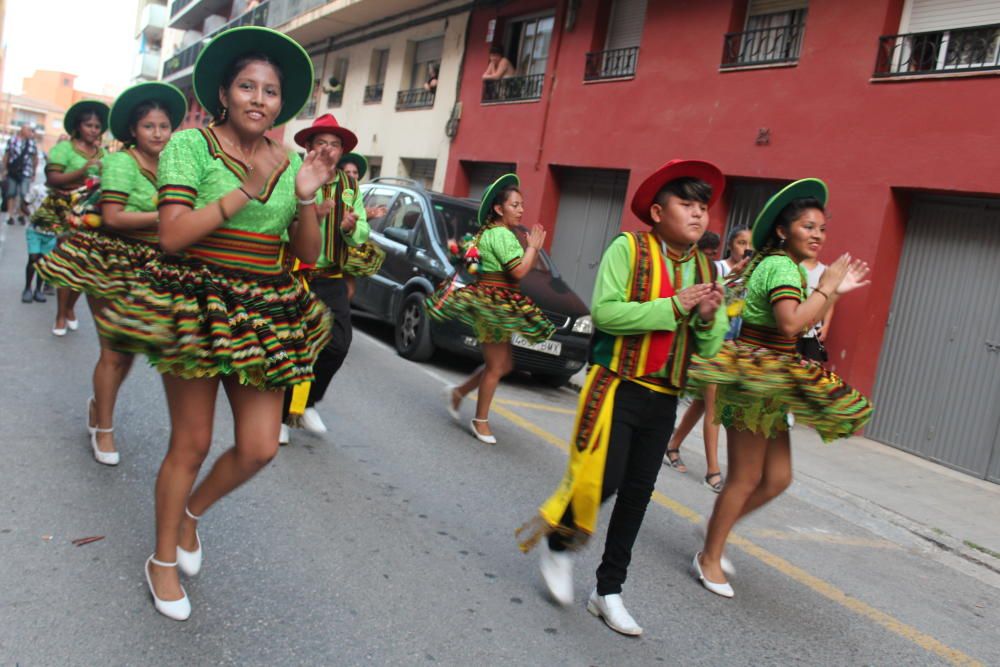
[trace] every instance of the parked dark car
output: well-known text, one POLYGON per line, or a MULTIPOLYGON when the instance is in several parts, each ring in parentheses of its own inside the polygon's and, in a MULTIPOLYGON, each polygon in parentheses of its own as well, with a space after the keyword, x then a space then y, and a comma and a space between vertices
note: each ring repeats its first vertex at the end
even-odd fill
MULTIPOLYGON (((395 347, 401 356, 416 361, 427 360, 437 347, 472 358, 481 357, 472 329, 458 322, 437 323, 426 316, 424 301, 441 283, 454 277, 456 271, 448 252, 448 240, 458 240, 477 231, 477 201, 452 197, 424 189, 421 185, 407 179, 381 178, 361 186, 366 208, 386 207, 385 215, 371 219, 372 237, 386 252, 385 262, 377 275, 359 280, 351 305, 395 326, 395 347)), ((550 340, 532 346, 515 335, 513 340, 515 368, 530 373, 547 384, 560 386, 585 365, 592 328, 588 308, 561 278, 550 257, 542 251, 535 266, 520 282, 522 292, 531 297, 555 326, 557 331, 550 340)), ((460 266, 457 277, 458 283, 467 284, 475 280, 460 266)))

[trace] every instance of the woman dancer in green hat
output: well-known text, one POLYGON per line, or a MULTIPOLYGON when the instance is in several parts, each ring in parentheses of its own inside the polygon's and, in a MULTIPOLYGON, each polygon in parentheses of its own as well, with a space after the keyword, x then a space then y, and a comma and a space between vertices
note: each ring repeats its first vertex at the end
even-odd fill
POLYGON ((268 131, 295 116, 312 90, 312 60, 300 45, 279 32, 259 27, 241 27, 221 33, 204 48, 194 68, 194 88, 200 103, 218 119, 213 127, 176 132, 161 155, 158 174, 161 247, 169 254, 150 261, 129 297, 115 303, 98 318, 102 332, 121 351, 145 354, 162 375, 171 419, 171 440, 156 483, 156 549, 146 562, 146 577, 157 611, 176 620, 187 619, 192 605, 179 581, 178 568, 190 577, 201 569, 203 549, 197 528, 204 511, 258 473, 277 453, 284 389, 313 379, 312 364, 329 337, 330 317, 325 307, 286 272, 285 248, 304 262, 314 263, 320 250, 320 232, 315 203, 317 189, 330 180, 337 160, 328 149, 312 150, 302 160, 265 136, 268 131), (235 445, 219 456, 198 487, 191 491, 211 444, 216 397, 220 386, 225 390, 235 421, 235 445))
POLYGON ((818 364, 807 362, 796 354, 796 339, 823 316, 838 298, 867 284, 868 264, 844 254, 827 269, 813 293, 806 294, 806 276, 799 263, 817 255, 826 238, 828 190, 819 179, 801 179, 783 189, 767 202, 754 223, 751 239, 758 252, 742 272, 746 294, 739 337, 711 359, 699 358, 690 370, 690 378, 697 382, 717 385, 716 420, 726 427, 728 448, 728 479, 720 493, 708 524, 704 549, 693 558, 692 571, 706 589, 725 598, 735 594, 725 575, 733 570, 723 553, 726 538, 738 520, 779 496, 792 481, 789 417, 792 412, 798 422, 813 426, 825 442, 850 435, 866 425, 873 409, 868 399, 818 364))
POLYGON ((476 415, 470 423, 472 434, 482 443, 493 444, 497 442, 488 424, 490 406, 499 381, 513 369, 511 338, 516 333, 531 342, 547 340, 555 331, 552 324, 530 298, 520 293, 518 282, 530 271, 545 240, 545 231, 536 224, 528 235, 528 247, 525 251, 512 230, 519 226, 524 212, 518 177, 514 174, 506 174, 493 183, 482 196, 478 217, 481 229, 465 254, 465 263, 470 272, 479 276, 475 283, 455 290, 458 274, 427 299, 427 313, 437 320, 457 319, 472 328, 483 352, 484 364, 461 384, 447 389, 447 406, 450 414, 457 420, 462 398, 478 389, 476 415))
MULTIPOLYGON (((137 279, 136 271, 158 254, 156 198, 156 173, 160 154, 174 130, 183 120, 187 106, 185 96, 174 85, 148 81, 128 89, 115 101, 109 118, 113 135, 126 146, 124 150, 109 154, 103 159, 100 205, 102 227, 77 232, 40 263, 38 271, 51 283, 86 294, 92 313, 99 313, 113 300, 120 299, 130 291, 137 279)), ((101 338, 101 352, 93 374, 94 395, 88 400, 88 430, 95 460, 106 465, 117 465, 120 459, 113 437, 113 414, 118 391, 132 365, 133 355, 112 350, 101 338)))

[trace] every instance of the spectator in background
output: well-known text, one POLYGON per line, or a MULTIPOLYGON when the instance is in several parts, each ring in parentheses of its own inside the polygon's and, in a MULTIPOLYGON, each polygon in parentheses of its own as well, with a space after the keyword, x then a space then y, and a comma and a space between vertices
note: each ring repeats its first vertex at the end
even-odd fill
POLYGON ((439 64, 435 63, 431 63, 428 67, 428 76, 423 89, 433 93, 435 92, 438 84, 439 64))
MULTIPOLYGON (((796 348, 800 355, 807 359, 823 363, 828 362, 828 356, 825 346, 825 342, 833 316, 835 306, 831 305, 824 315, 823 319, 815 324, 797 341, 796 348)), ((806 297, 816 289, 823 274, 828 267, 815 257, 804 260, 800 265, 806 270, 807 278, 807 284, 806 297)))
MULTIPOLYGON (((9 140, 4 158, 4 166, 7 176, 4 183, 5 189, 5 205, 3 214, 7 216, 7 224, 13 224, 14 216, 20 209, 22 201, 28 193, 35 175, 39 154, 38 148, 35 141, 33 125, 27 124, 21 126, 19 133, 9 140)), ((25 217, 21 214, 20 221, 22 225, 26 223, 25 217)))
POLYGON ((330 107, 338 104, 341 102, 344 88, 343 83, 335 76, 331 76, 323 87, 323 92, 327 94, 327 106, 330 107))
POLYGON ((721 247, 721 239, 719 235, 711 231, 705 231, 697 243, 697 246, 708 259, 716 263, 719 260, 721 247))
POLYGON ((502 48, 494 45, 490 48, 487 68, 482 76, 482 80, 498 80, 515 76, 515 69, 511 62, 504 55, 502 48))

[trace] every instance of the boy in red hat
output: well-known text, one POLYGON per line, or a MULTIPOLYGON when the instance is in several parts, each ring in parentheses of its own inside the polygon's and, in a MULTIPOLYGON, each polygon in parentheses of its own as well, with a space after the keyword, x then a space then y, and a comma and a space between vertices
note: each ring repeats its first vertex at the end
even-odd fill
MULTIPOLYGON (((331 340, 319 354, 314 365, 315 381, 286 392, 283 419, 279 440, 280 445, 289 442, 288 422, 291 415, 296 415, 296 424, 314 433, 326 433, 327 429, 314 405, 322 399, 329 384, 347 356, 352 337, 348 290, 343 271, 349 247, 358 247, 368 240, 370 230, 357 180, 338 168, 332 181, 321 188, 317 194, 316 202, 322 237, 321 251, 314 267, 301 272, 307 279, 309 287, 327 306, 334 315, 331 340)), ((295 134, 294 142, 308 151, 325 146, 330 146, 337 161, 357 145, 357 135, 340 125, 331 113, 317 118, 312 125, 295 134)))
POLYGON ((643 631, 624 607, 621 595, 633 546, 649 502, 673 426, 678 398, 683 389, 691 353, 712 357, 720 349, 728 326, 721 287, 716 283, 713 265, 695 246, 709 223, 708 210, 724 189, 724 178, 718 168, 706 162, 672 160, 644 181, 630 203, 633 213, 652 229, 620 234, 604 253, 595 283, 592 310, 595 332, 591 352, 592 365, 580 396, 568 468, 558 489, 540 508, 539 515, 518 531, 524 552, 541 541, 541 573, 554 600, 565 606, 573 601, 572 560, 569 551, 582 545, 594 531, 600 504, 617 492, 596 585, 588 601, 588 610, 622 635, 639 636, 643 631))

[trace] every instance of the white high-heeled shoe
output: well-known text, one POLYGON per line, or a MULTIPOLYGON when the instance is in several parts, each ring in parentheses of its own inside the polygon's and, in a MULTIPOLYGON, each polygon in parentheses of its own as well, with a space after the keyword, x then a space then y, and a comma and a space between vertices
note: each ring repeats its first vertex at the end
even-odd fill
POLYGON ((67 328, 71 331, 77 331, 79 328, 79 321, 74 319, 75 320, 67 320, 66 325, 67 323, 67 328))
MULTIPOLYGON (((203 556, 202 545, 199 534, 196 527, 195 534, 197 545, 195 551, 188 551, 178 546, 177 549, 177 564, 181 572, 188 576, 194 576, 199 573, 202 565, 203 556)), ((201 517, 193 515, 187 507, 185 507, 185 514, 194 521, 198 521, 201 517)))
MULTIPOLYGON (((724 554, 723 554, 720 560, 720 566, 724 573, 729 576, 735 576, 736 572, 736 569, 732 561, 724 554)), ((696 529, 696 533, 704 545, 707 538, 707 526, 704 524, 699 524, 696 529)))
POLYGON ((59 328, 53 327, 52 332, 53 336, 62 337, 66 336, 67 332, 67 328, 59 328))
POLYGON ((177 600, 162 600, 156 594, 154 589, 149 571, 150 562, 160 567, 176 567, 178 562, 170 563, 166 563, 155 559, 155 553, 147 559, 144 569, 149 589, 154 602, 154 606, 157 611, 163 615, 174 620, 181 621, 187 620, 191 614, 191 607, 189 599, 182 585, 181 589, 183 597, 177 600))
POLYGON ((488 419, 483 419, 473 418, 470 423, 470 427, 475 437, 481 442, 492 445, 497 443, 495 436, 481 434, 476 427, 476 423, 488 423, 488 419))
MULTIPOLYGON (((454 405, 454 395, 457 389, 457 385, 449 385, 444 389, 446 404, 446 408, 449 414, 454 420, 458 421, 461 419, 460 408, 456 408, 454 405)), ((462 399, 460 397, 459 405, 460 407, 462 399)))
POLYGON ((118 451, 110 452, 106 452, 99 449, 97 441, 97 434, 102 433, 113 433, 114 428, 105 429, 94 427, 87 427, 93 429, 90 434, 90 440, 94 457, 96 461, 104 465, 115 466, 119 464, 120 460, 120 455, 118 451))
POLYGON ((730 598, 734 597, 734 591, 732 587, 728 582, 718 583, 709 580, 704 576, 699 559, 702 552, 698 552, 694 557, 692 567, 692 572, 702 585, 711 592, 723 597, 730 598))

